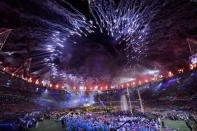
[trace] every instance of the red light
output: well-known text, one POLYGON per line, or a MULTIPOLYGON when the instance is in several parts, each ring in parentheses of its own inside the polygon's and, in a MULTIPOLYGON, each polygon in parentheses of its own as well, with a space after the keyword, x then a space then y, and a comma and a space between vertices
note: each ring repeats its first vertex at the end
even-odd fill
POLYGON ((57 90, 59 87, 58 83, 55 87, 57 90))
POLYGON ((39 84, 39 80, 35 80, 37 81, 34 83, 38 85, 39 84))
POLYGON ((168 73, 168 77, 173 77, 173 74, 170 70, 168 73))
POLYGON ((140 81, 138 81, 138 84, 141 85, 143 83, 140 81))
POLYGON ((32 82, 32 78, 30 77, 27 81, 31 83, 32 82))

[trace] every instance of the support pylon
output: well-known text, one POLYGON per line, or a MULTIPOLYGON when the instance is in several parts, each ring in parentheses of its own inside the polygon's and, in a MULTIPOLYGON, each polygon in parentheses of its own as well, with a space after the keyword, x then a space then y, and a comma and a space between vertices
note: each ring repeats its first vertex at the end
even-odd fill
POLYGON ((137 89, 137 90, 140 103, 141 111, 143 113, 144 113, 144 109, 141 97, 138 86, 137 89))
POLYGON ((8 37, 10 34, 12 30, 13 29, 7 29, 1 28, 0 31, 0 51, 1 51, 3 47, 6 42, 8 37))

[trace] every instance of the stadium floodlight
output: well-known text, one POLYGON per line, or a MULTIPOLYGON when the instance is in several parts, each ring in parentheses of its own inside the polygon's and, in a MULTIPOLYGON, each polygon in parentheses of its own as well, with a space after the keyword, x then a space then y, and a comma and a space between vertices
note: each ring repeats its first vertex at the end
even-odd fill
POLYGON ((145 75, 157 75, 161 72, 158 70, 147 70, 142 73, 145 75))
POLYGON ((190 55, 189 59, 192 64, 196 64, 197 62, 197 40, 191 39, 192 38, 187 38, 187 42, 190 50, 191 56, 190 55))
POLYGON ((189 57, 190 60, 192 64, 197 64, 197 53, 189 57))

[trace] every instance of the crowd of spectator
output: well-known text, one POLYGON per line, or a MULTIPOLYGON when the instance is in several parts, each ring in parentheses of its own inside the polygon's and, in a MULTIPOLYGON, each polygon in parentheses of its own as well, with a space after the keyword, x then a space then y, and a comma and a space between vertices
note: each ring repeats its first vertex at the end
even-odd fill
POLYGON ((28 131, 29 129, 37 126, 39 122, 44 120, 44 118, 49 118, 47 113, 42 113, 39 111, 33 111, 35 112, 25 113, 21 113, 16 115, 15 113, 15 115, 13 114, 9 116, 8 114, 7 117, 3 119, 1 117, 0 122, 0 130, 5 131, 28 131))
MULTIPOLYGON (((13 118, 11 122, 7 122, 3 119, 0 119, 0 128, 10 128, 9 131, 28 130, 29 128, 36 127, 37 123, 45 118, 50 119, 48 118, 55 117, 61 118, 62 124, 68 131, 75 129, 80 130, 101 130, 106 131, 110 130, 127 131, 147 131, 145 130, 156 131, 161 129, 159 128, 166 126, 158 119, 152 119, 144 115, 140 114, 133 113, 133 114, 122 112, 111 112, 106 108, 111 107, 118 107, 113 109, 119 109, 121 101, 120 100, 122 95, 126 95, 128 100, 127 91, 125 89, 102 92, 95 94, 95 103, 92 107, 98 107, 105 112, 103 113, 92 113, 84 112, 80 113, 72 112, 68 112, 53 114, 49 113, 32 113, 33 110, 41 110, 41 106, 37 104, 40 102, 43 107, 51 106, 47 103, 45 104, 37 98, 43 98, 48 100, 57 101, 63 101, 65 97, 65 93, 59 92, 49 91, 46 93, 43 88, 43 91, 37 92, 34 88, 34 91, 30 91, 24 90, 9 86, 7 87, 1 85, 0 96, 0 107, 1 105, 0 116, 2 118, 10 118, 4 114, 8 113, 29 112, 32 112, 25 115, 21 116, 16 116, 17 119, 13 118)), ((159 118, 163 118, 173 120, 180 120, 185 121, 187 126, 190 127, 187 120, 194 120, 196 123, 197 117, 196 110, 197 105, 195 104, 197 99, 196 88, 194 88, 196 85, 195 80, 197 75, 195 74, 180 79, 171 81, 165 81, 155 84, 150 84, 140 88, 140 92, 142 99, 142 103, 147 113, 149 107, 150 109, 150 114, 156 110, 160 112, 155 116, 160 116, 162 111, 170 110, 159 118), (186 112, 174 111, 174 109, 179 110, 185 111, 186 112), (159 83, 163 86, 158 87, 159 83), (190 97, 188 93, 192 92, 190 97), (149 93, 149 96, 145 95, 149 93), (188 112, 194 112, 192 113, 186 113, 188 112)), ((132 108, 138 110, 140 109, 139 100, 136 94, 136 89, 133 89, 134 93, 131 96, 131 100, 132 108)), ((5 81, 4 85, 8 83, 6 78, 0 75, 0 81, 5 81)), ((19 83, 15 82, 14 84, 12 83, 11 85, 16 85, 19 83)), ((50 105, 54 105, 53 103, 50 105)))
MULTIPOLYGON (((164 109, 168 109, 172 110, 175 109, 191 111, 197 111, 197 103, 196 105, 197 99, 197 87, 196 89, 197 84, 196 81, 197 77, 197 73, 191 72, 190 72, 180 76, 174 78, 163 80, 146 84, 139 87, 134 88, 129 88, 130 96, 130 98, 132 106, 140 106, 139 98, 138 94, 137 89, 138 88, 141 96, 144 107, 157 108, 164 109)), ((95 100, 97 105, 114 106, 119 106, 120 102, 121 96, 126 95, 128 98, 127 93, 127 89, 121 89, 119 90, 114 90, 98 93, 95 100)))

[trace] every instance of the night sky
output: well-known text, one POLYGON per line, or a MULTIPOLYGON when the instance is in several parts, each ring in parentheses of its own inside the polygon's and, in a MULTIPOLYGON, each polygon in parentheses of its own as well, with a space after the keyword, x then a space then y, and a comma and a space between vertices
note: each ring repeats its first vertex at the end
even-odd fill
POLYGON ((39 78, 46 79, 56 82, 66 82, 70 84, 93 83, 118 83, 118 80, 124 78, 134 78, 140 75, 147 70, 159 70, 162 72, 183 67, 189 63, 189 59, 190 53, 186 39, 189 38, 197 39, 197 3, 186 0, 152 0, 145 2, 142 0, 126 0, 109 2, 109 0, 96 0, 89 5, 87 0, 0 0, 0 28, 6 28, 13 29, 8 39, 1 52, 0 58, 4 66, 14 67, 13 72, 17 68, 24 64, 27 59, 31 58, 30 74, 34 75, 39 78))

